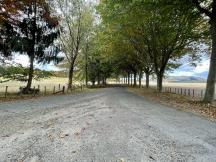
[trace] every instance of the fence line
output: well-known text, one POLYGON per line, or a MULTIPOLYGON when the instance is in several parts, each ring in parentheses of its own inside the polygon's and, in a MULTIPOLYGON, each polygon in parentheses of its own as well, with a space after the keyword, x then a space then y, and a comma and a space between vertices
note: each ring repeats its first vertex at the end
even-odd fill
MULTIPOLYGON (((66 88, 68 89, 68 86, 63 84, 64 85, 58 84, 57 88, 56 89, 56 84, 54 85, 45 85, 43 86, 39 85, 35 86, 35 84, 32 89, 32 93, 26 95, 35 97, 37 95, 41 95, 41 94, 45 95, 50 94, 58 94, 63 93, 61 94, 69 93, 69 91, 67 90, 66 92, 66 88)), ((22 87, 19 88, 19 90, 15 91, 14 90, 10 92, 10 86, 5 86, 5 90, 1 92, 0 90, 0 98, 8 98, 12 96, 18 96, 22 97, 24 95, 21 93, 22 87)), ((72 90, 72 91, 79 90, 83 91, 85 86, 86 85, 80 84, 78 85, 73 85, 72 90)))
POLYGON ((168 93, 172 93, 186 96, 190 96, 190 97, 203 99, 204 97, 205 90, 203 89, 186 88, 168 87, 163 87, 163 91, 161 92, 168 93))

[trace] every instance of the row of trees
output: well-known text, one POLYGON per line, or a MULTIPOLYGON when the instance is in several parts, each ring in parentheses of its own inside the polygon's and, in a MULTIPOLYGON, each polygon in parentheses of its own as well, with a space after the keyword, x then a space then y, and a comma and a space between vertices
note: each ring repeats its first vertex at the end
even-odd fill
POLYGON ((216 73, 215 57, 216 53, 215 38, 216 40, 216 17, 216 0, 209 1, 205 0, 200 1, 196 0, 183 1, 181 0, 170 1, 156 0, 157 1, 145 0, 126 1, 124 0, 114 1, 102 0, 97 8, 102 20, 101 26, 103 30, 101 31, 100 43, 99 47, 104 55, 109 57, 113 67, 112 69, 114 73, 128 78, 128 84, 132 73, 135 79, 138 75, 140 81, 144 72, 145 74, 147 83, 146 84, 148 88, 149 84, 149 77, 153 72, 157 78, 157 88, 160 93, 162 90, 163 79, 167 70, 171 70, 181 65, 178 60, 186 55, 190 57, 191 63, 192 64, 201 58, 202 54, 199 49, 201 44, 212 44, 211 63, 204 102, 212 102, 214 98, 216 73))
MULTIPOLYGON (((19 65, 13 66, 15 65, 10 65, 4 66, 6 65, 1 65, 0 68, 0 83, 2 83, 7 82, 12 80, 26 82, 28 81, 29 71, 29 69, 25 67, 21 66, 23 65, 19 65)), ((48 78, 52 76, 53 75, 52 72, 47 71, 38 69, 34 69, 34 73, 33 74, 34 78, 32 79, 37 80, 39 80, 48 78)))

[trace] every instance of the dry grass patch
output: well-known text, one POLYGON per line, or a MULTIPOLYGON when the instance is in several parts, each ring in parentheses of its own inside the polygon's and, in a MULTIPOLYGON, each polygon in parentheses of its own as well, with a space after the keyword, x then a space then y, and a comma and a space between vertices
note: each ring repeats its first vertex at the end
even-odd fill
POLYGON ((75 94, 87 92, 91 92, 95 90, 91 89, 85 87, 85 88, 81 90, 80 88, 74 89, 76 90, 68 91, 66 90, 64 94, 62 93, 57 94, 53 94, 53 92, 51 91, 49 91, 45 94, 42 92, 38 94, 35 95, 35 96, 32 94, 27 94, 17 95, 17 93, 11 93, 7 94, 7 98, 5 98, 3 93, 1 94, 0 92, 0 103, 4 102, 8 102, 8 103, 19 100, 34 100, 39 98, 48 96, 61 95, 66 95, 75 94))

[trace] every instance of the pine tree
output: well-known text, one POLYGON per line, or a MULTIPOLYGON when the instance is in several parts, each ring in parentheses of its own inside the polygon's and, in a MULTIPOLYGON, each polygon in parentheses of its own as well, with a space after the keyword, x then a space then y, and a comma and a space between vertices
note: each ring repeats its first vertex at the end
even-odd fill
MULTIPOLYGON (((59 48, 56 46, 55 41, 59 36, 60 33, 59 28, 59 24, 58 19, 51 14, 51 10, 48 3, 44 0, 24 0, 20 2, 19 9, 17 13, 12 15, 11 19, 14 19, 13 23, 8 24, 13 27, 12 31, 10 30, 6 35, 8 39, 9 34, 13 34, 13 39, 10 40, 16 40, 16 44, 11 44, 14 42, 10 42, 6 47, 10 47, 11 50, 20 54, 27 54, 29 58, 29 62, 30 64, 29 68, 27 86, 24 88, 23 93, 29 93, 31 88, 33 78, 34 66, 34 62, 36 61, 39 63, 47 63, 51 61, 55 61, 57 62, 62 59, 57 56, 59 52, 59 48)), ((8 27, 5 28, 8 29, 8 27)))

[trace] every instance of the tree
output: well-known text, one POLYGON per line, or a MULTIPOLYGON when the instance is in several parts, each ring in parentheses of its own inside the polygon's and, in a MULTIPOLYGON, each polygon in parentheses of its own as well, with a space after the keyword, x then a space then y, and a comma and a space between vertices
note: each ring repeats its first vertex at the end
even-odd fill
POLYGON ((209 72, 208 76, 206 89, 205 96, 203 101, 207 103, 212 103, 214 99, 215 90, 216 74, 216 0, 213 0, 210 2, 206 0, 201 1, 197 0, 192 0, 193 4, 194 4, 201 14, 204 14, 209 18, 210 32, 211 37, 212 41, 212 53, 210 59, 210 65, 209 72), (205 3, 205 7, 203 7, 201 3, 205 3))
POLYGON ((15 44, 10 43, 11 51, 17 52, 21 54, 27 54, 29 58, 30 66, 29 66, 27 86, 23 89, 23 93, 29 93, 31 88, 34 70, 34 62, 37 61, 41 63, 46 63, 52 61, 58 62, 62 59, 56 56, 60 52, 54 41, 58 38, 59 34, 59 24, 58 19, 51 14, 49 4, 44 0, 24 0, 17 13, 10 18, 15 21, 9 25, 13 27, 13 40, 17 40, 15 44))
MULTIPOLYGON (((107 78, 109 78, 110 77, 112 73, 113 67, 112 61, 105 51, 106 51, 106 47, 107 43, 105 46, 103 39, 104 41, 104 36, 105 36, 101 27, 102 26, 95 26, 94 35, 93 33, 89 40, 88 46, 87 65, 88 70, 87 77, 92 83, 94 86, 95 84, 96 80, 98 85, 102 85, 100 84, 106 85, 107 78)), ((84 60, 84 64, 83 64, 85 67, 86 59, 82 59, 84 60)), ((86 55, 84 55, 82 56, 86 57, 86 55)))
POLYGON ((64 26, 64 30, 61 34, 60 41, 61 39, 62 48, 64 52, 67 64, 68 64, 69 73, 68 78, 68 89, 72 88, 73 79, 74 75, 74 70, 76 66, 76 63, 78 56, 82 51, 81 52, 83 45, 84 41, 88 38, 88 34, 90 33, 90 29, 92 28, 93 21, 92 10, 90 6, 85 5, 83 0, 73 1, 75 0, 70 0, 66 1, 62 0, 57 0, 57 7, 61 10, 61 14, 62 20, 61 25, 64 26))
POLYGON ((208 25, 206 24, 202 26, 199 30, 206 34, 204 38, 203 35, 200 35, 200 38, 204 39, 208 41, 210 35, 212 51, 210 59, 210 64, 209 71, 206 88, 205 96, 203 101, 207 103, 211 103, 214 99, 215 90, 216 72, 215 74, 216 68, 216 0, 178 0, 172 1, 167 0, 169 1, 163 2, 163 5, 172 7, 182 11, 183 12, 191 13, 191 15, 199 15, 199 19, 203 19, 204 21, 208 21, 208 25), (210 30, 207 33, 206 30, 210 30), (208 26, 210 27, 208 29, 207 25, 208 26))
POLYGON ((162 90, 162 86, 164 74, 169 65, 173 66, 171 60, 175 60, 180 58, 186 54, 185 49, 189 47, 194 41, 194 39, 190 39, 193 34, 195 38, 195 34, 194 31, 197 24, 195 20, 189 15, 183 15, 176 10, 174 10, 163 12, 164 11, 157 8, 154 11, 153 9, 149 18, 146 22, 145 31, 146 29, 147 33, 145 40, 147 45, 149 49, 149 54, 153 62, 154 70, 157 76, 157 87, 159 92, 163 91, 162 90))

